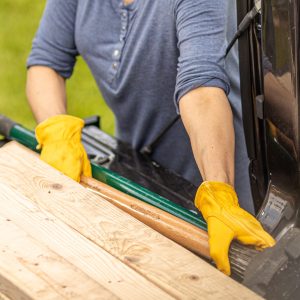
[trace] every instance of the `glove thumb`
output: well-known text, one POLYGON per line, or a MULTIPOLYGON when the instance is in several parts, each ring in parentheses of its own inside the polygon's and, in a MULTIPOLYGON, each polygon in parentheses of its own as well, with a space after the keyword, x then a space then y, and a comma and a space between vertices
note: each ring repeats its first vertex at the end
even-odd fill
POLYGON ((83 175, 87 177, 91 177, 92 176, 91 165, 89 160, 87 156, 87 154, 84 150, 83 155, 83 167, 82 171, 83 175))
POLYGON ((224 225, 221 221, 214 217, 209 217, 208 226, 208 230, 210 250, 210 255, 216 264, 217 268, 221 271, 227 275, 231 275, 230 265, 228 256, 229 250, 230 245, 234 237, 234 233, 231 229, 224 225))

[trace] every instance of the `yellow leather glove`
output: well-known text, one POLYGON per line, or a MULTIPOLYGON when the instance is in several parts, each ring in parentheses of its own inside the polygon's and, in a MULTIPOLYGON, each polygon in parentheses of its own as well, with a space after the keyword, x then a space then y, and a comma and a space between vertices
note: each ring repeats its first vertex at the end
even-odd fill
POLYGON ((257 249, 261 249, 275 245, 275 240, 263 229, 259 221, 246 211, 239 207, 237 195, 232 186, 221 182, 211 182, 207 181, 202 183, 197 192, 195 199, 195 205, 201 212, 208 225, 208 232, 211 258, 215 261, 217 268, 225 274, 230 275, 230 267, 228 255, 230 245, 233 239, 236 239, 244 244, 256 246, 257 249))
POLYGON ((37 149, 42 149, 40 158, 47 163, 78 182, 80 181, 80 175, 91 176, 91 166, 84 148, 81 142, 81 129, 83 128, 84 124, 83 120, 69 115, 59 115, 49 118, 37 126, 35 132, 39 144, 37 149))

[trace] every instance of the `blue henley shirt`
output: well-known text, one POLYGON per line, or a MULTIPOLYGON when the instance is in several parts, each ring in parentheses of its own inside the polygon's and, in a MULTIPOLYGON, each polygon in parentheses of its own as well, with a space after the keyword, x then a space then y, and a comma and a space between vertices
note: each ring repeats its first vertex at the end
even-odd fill
MULTIPOLYGON (((125 6, 121 0, 48 0, 40 25, 35 38, 27 66, 39 65, 48 66, 65 78, 71 77, 77 55, 81 55, 88 65, 107 103, 115 114, 117 137, 126 142, 136 149, 140 149, 155 139, 158 134, 178 113, 178 102, 183 95, 193 89, 202 86, 212 86, 221 88, 228 94, 234 117, 236 137, 236 176, 235 185, 242 207, 252 212, 253 208, 248 175, 248 161, 244 139, 239 92, 238 61, 236 46, 225 61, 224 55, 227 43, 236 29, 236 15, 235 0, 135 0, 132 4, 125 6)), ((187 134, 180 119, 167 133, 151 154, 154 160, 184 177, 196 185, 201 184, 201 177, 195 162, 187 134)))

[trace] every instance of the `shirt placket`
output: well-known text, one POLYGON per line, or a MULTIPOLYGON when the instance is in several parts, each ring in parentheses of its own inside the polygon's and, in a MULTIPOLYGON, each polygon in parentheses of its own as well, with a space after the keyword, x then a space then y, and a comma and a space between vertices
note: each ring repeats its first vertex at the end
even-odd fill
POLYGON ((110 74, 110 81, 112 82, 114 79, 118 71, 120 64, 122 53, 124 46, 128 28, 129 13, 128 9, 121 4, 120 3, 120 8, 119 13, 120 11, 121 25, 121 26, 118 43, 117 41, 112 52, 112 62, 110 74))

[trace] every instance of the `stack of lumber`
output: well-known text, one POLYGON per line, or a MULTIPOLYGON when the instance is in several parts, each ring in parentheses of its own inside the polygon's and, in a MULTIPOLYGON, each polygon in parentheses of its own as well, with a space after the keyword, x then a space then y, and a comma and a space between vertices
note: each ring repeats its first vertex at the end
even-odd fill
POLYGON ((0 150, 0 299, 153 299, 258 299, 259 297, 252 292, 221 273, 200 258, 116 207, 100 196, 95 194, 39 160, 38 156, 16 143, 9 143, 0 150))

